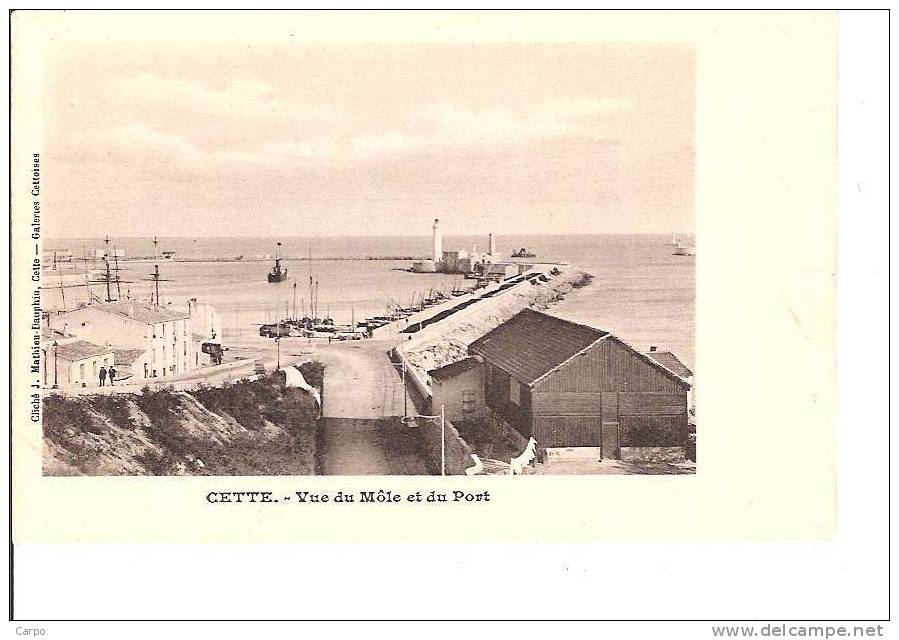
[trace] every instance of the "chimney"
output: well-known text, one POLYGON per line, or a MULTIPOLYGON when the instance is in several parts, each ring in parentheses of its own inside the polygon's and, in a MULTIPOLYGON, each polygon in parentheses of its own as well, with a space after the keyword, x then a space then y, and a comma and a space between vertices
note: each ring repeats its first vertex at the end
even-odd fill
POLYGON ((653 345, 652 347, 651 345, 649 351, 651 352, 655 352, 657 351, 657 347, 653 345))
POLYGON ((496 248, 495 235, 491 232, 488 237, 488 253, 492 256, 496 254, 496 248))

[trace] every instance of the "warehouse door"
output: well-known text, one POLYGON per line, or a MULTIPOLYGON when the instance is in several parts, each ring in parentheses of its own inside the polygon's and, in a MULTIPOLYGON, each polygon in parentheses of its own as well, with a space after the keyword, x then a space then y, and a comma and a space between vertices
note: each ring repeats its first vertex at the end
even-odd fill
POLYGON ((602 459, 620 459, 619 429, 618 408, 618 395, 614 392, 601 394, 601 420, 602 438, 601 455, 602 459))

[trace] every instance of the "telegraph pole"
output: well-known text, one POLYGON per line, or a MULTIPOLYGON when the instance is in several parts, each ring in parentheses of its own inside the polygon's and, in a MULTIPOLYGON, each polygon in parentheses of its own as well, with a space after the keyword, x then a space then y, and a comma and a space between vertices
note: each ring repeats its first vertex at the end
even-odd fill
POLYGON ((441 475, 444 476, 446 475, 445 438, 445 415, 444 406, 445 405, 441 404, 441 412, 440 416, 441 422, 441 475))

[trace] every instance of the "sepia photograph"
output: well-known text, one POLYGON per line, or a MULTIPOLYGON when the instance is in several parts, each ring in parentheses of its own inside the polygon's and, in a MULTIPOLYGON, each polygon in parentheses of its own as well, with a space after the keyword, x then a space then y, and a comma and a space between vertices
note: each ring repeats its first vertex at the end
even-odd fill
POLYGON ((889 472, 888 341, 888 135, 889 15, 887 11, 693 10, 16 10, 10 11, 10 428, 10 622, 17 635, 41 635, 92 634, 107 621, 203 622, 219 638, 253 634, 234 622, 437 621, 508 621, 513 635, 544 634, 532 621, 592 620, 619 637, 731 637, 880 637, 889 608, 889 472))
POLYGON ((43 474, 48 475, 293 475, 690 474, 696 471, 697 439, 694 368, 694 174, 695 62, 693 45, 676 43, 272 44, 154 46, 100 42, 57 47, 45 63, 45 150, 34 158, 34 175, 51 175, 42 190, 41 347, 43 398, 43 474))

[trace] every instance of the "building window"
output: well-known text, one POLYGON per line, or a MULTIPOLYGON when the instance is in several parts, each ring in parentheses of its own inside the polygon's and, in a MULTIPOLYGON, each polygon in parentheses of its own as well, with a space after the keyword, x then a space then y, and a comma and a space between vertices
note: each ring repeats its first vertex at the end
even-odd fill
POLYGON ((97 361, 95 360, 96 361, 92 361, 92 377, 97 377, 98 375, 97 365, 97 361))
POLYGON ((143 366, 144 370, 144 378, 148 378, 149 372, 149 367, 148 363, 145 362, 143 366))
POLYGON ((510 377, 510 391, 509 396, 511 402, 517 405, 520 405, 520 385, 515 378, 510 377))
POLYGON ((470 413, 476 410, 476 396, 475 392, 470 390, 462 391, 462 409, 464 413, 470 413))
POLYGON ((185 341, 183 344, 183 353, 186 358, 187 355, 187 344, 185 341))
POLYGON ((79 366, 80 381, 84 381, 85 379, 85 364, 81 363, 79 366))
POLYGON ((166 326, 164 322, 162 325, 162 337, 165 337, 166 333, 166 326))

